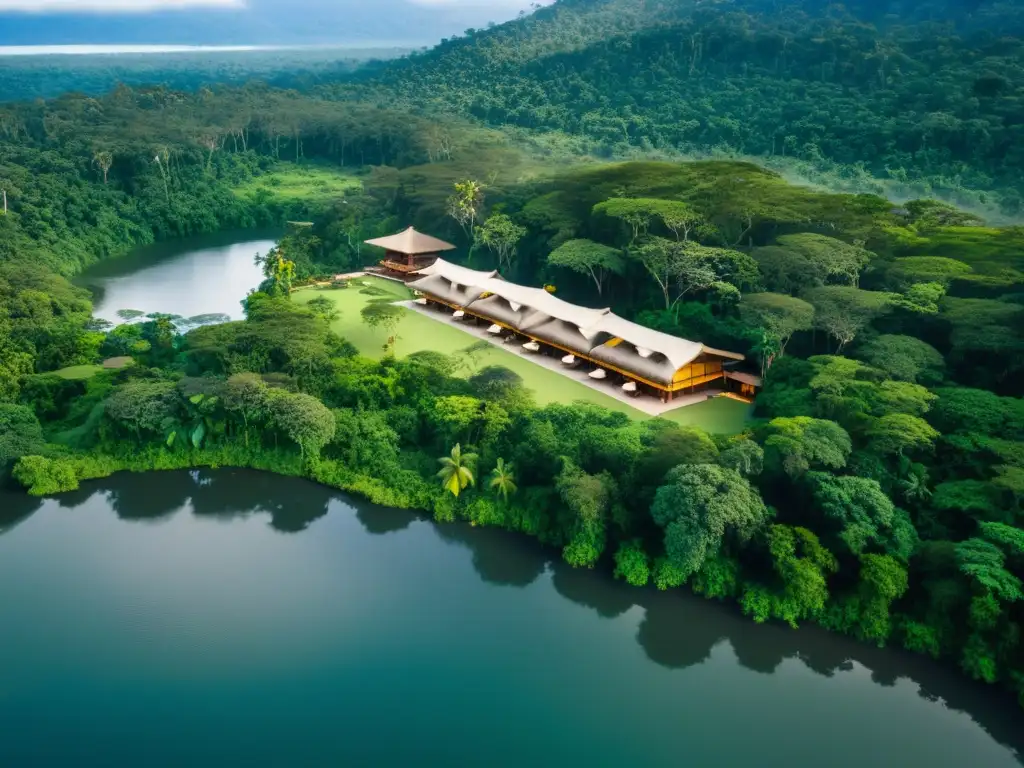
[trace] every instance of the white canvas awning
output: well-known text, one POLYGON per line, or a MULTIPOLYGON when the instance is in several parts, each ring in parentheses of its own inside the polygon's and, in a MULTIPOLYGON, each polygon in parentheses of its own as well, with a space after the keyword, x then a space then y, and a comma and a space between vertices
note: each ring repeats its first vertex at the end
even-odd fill
POLYGON ((569 354, 562 358, 561 362, 566 365, 574 365, 577 359, 575 355, 569 354))
POLYGON ((632 393, 637 391, 637 386, 636 382, 629 381, 622 385, 622 390, 628 393, 632 393))
POLYGON ((540 350, 540 346, 536 341, 531 341, 522 345, 525 350, 532 352, 537 352, 540 350))
POLYGON ((676 372, 704 356, 743 361, 743 355, 715 349, 634 323, 616 315, 608 309, 597 309, 578 306, 562 300, 543 289, 519 285, 503 280, 496 271, 476 271, 438 259, 435 263, 418 271, 420 278, 410 286, 446 305, 471 309, 474 314, 561 349, 634 374, 647 380, 670 385, 676 372))
POLYGON ((488 280, 498 276, 497 271, 482 271, 469 269, 438 258, 434 263, 417 271, 415 274, 423 277, 434 276, 439 276, 454 284, 469 286, 484 286, 488 280))
POLYGON ((417 305, 418 304, 424 306, 428 305, 429 301, 425 298, 420 298, 416 300, 417 305))
POLYGON ((503 329, 500 325, 494 324, 488 328, 488 333, 495 335, 500 335, 503 329))
POLYGON ((462 310, 457 310, 452 314, 453 319, 461 319, 465 316, 465 312, 462 310))
POLYGON ((593 379, 600 380, 604 380, 607 376, 607 371, 599 368, 589 373, 589 377, 593 379))
POLYGON ((659 332, 626 320, 616 315, 609 313, 600 320, 592 330, 596 334, 601 332, 620 339, 636 347, 639 356, 646 359, 657 353, 667 358, 675 369, 681 368, 696 359, 704 350, 702 344, 659 332))

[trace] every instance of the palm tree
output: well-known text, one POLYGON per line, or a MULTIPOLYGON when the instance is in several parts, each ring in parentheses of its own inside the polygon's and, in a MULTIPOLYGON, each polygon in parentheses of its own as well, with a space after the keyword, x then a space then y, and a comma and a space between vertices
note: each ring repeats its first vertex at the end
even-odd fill
POLYGON ((925 501, 933 494, 928 487, 928 473, 926 467, 918 463, 914 463, 901 455, 899 471, 902 476, 898 483, 904 497, 908 501, 925 501))
POLYGON ((108 151, 103 151, 97 150, 94 154, 94 165, 100 168, 103 175, 104 186, 108 183, 108 175, 109 171, 112 166, 114 158, 112 153, 108 151))
POLYGON ((510 495, 514 494, 517 490, 512 463, 506 464, 503 458, 498 458, 496 467, 492 470, 491 475, 490 487, 507 503, 510 495))
POLYGON ((442 481, 442 486, 456 497, 469 485, 475 485, 475 479, 471 467, 476 462, 477 456, 471 453, 463 454, 460 443, 452 449, 450 455, 438 459, 443 468, 436 474, 442 481))

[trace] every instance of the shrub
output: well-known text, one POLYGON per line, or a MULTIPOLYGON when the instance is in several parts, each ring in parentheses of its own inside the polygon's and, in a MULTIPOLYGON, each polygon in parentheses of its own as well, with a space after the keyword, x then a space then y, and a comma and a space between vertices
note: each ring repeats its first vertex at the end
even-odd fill
POLYGON ((53 459, 33 455, 22 457, 16 465, 13 474, 14 478, 25 487, 31 496, 44 496, 76 490, 79 484, 79 479, 72 462, 63 458, 53 459))
POLYGON ((662 557, 655 560, 653 579, 656 586, 659 590, 666 590, 670 588, 678 587, 685 583, 686 576, 682 568, 676 565, 668 558, 662 557))
POLYGON ((650 581, 650 571, 648 558, 639 540, 622 543, 615 555, 615 577, 624 579, 627 583, 633 586, 644 586, 650 581))

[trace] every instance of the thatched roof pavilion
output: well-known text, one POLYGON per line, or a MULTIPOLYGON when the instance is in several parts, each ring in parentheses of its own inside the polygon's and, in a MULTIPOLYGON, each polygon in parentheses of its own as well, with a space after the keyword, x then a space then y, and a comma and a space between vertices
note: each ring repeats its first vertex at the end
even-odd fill
POLYGON ((393 235, 365 241, 365 244, 385 249, 385 258, 379 264, 386 270, 405 275, 427 266, 439 253, 454 250, 455 246, 442 240, 419 232, 411 226, 405 230, 393 235))

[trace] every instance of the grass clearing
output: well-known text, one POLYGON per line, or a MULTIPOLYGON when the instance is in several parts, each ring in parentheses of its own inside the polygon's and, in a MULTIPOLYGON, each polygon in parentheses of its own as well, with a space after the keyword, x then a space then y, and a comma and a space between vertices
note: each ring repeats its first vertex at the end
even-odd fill
POLYGON ((363 183, 351 173, 337 167, 317 165, 301 166, 290 163, 281 163, 270 172, 249 181, 235 189, 235 194, 248 199, 267 199, 285 203, 301 203, 324 204, 344 197, 346 193, 360 189, 363 183))
MULTIPOLYGON (((333 330, 353 344, 364 355, 378 360, 384 356, 388 332, 381 329, 373 329, 362 322, 361 309, 369 303, 385 296, 362 293, 365 284, 393 296, 395 301, 411 299, 413 294, 403 284, 374 277, 356 278, 347 289, 305 288, 293 293, 293 301, 303 304, 321 295, 333 301, 341 315, 332 325, 333 330)), ((581 400, 628 414, 631 418, 644 419, 650 416, 619 400, 538 365, 517 353, 490 345, 476 356, 476 369, 489 365, 501 365, 520 375, 525 385, 533 391, 538 404, 565 403, 581 400)), ((395 353, 401 357, 426 349, 450 355, 464 350, 477 341, 463 331, 412 311, 404 310, 404 318, 398 327, 395 353)), ((672 411, 662 417, 680 424, 699 426, 714 433, 734 433, 742 430, 752 411, 752 406, 727 398, 716 398, 706 402, 672 411)))
POLYGON ((87 380, 103 370, 103 367, 99 365, 79 365, 69 367, 54 371, 54 374, 66 380, 87 380))

